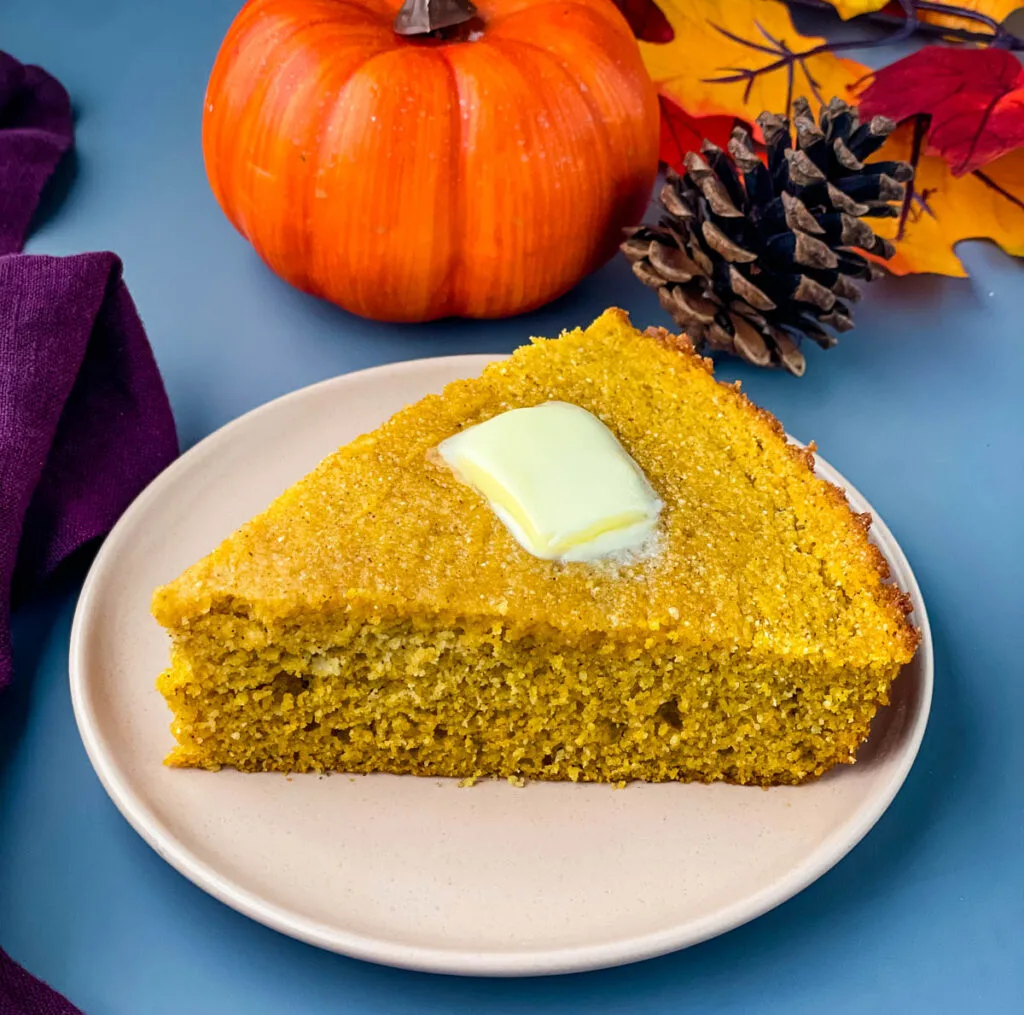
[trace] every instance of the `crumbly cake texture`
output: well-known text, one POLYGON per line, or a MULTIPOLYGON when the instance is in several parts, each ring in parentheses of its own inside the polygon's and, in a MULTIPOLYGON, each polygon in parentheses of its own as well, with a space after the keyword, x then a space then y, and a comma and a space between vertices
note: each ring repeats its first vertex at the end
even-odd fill
POLYGON ((610 309, 589 327, 531 345, 395 415, 377 430, 340 449, 217 548, 154 596, 154 614, 172 635, 172 663, 157 681, 174 714, 171 765, 286 771, 329 770, 584 781, 693 780, 767 784, 800 782, 854 758, 902 665, 913 657, 919 634, 908 621, 909 601, 887 578, 886 562, 867 537, 869 519, 852 513, 841 491, 813 475, 813 453, 788 445, 780 424, 733 386, 721 384, 685 338, 633 329, 625 312, 610 309), (613 430, 664 501, 658 547, 648 556, 600 565, 543 561, 523 551, 477 491, 462 484, 432 451, 444 438, 502 412, 551 400, 568 401, 591 411, 613 430))

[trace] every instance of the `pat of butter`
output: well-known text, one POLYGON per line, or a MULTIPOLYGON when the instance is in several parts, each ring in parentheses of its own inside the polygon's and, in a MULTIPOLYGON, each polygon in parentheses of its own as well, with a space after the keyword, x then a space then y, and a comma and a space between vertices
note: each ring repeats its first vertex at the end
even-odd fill
POLYGON ((608 428, 590 412, 570 403, 553 401, 534 407, 508 411, 450 437, 437 447, 440 455, 462 481, 477 489, 523 548, 538 558, 581 561, 640 550, 654 531, 662 505, 641 470, 608 428))

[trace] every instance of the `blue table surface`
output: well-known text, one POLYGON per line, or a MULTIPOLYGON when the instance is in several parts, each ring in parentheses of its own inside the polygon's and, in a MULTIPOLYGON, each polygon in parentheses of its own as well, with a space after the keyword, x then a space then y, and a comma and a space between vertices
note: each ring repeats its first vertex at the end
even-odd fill
MULTIPOLYGON (((1024 340, 1023 267, 987 243, 960 246, 971 279, 906 278, 880 281, 858 309, 859 327, 828 354, 812 348, 803 380, 723 362, 720 376, 737 378, 800 439, 817 439, 824 454, 872 500, 908 553, 928 602, 937 650, 933 715, 918 761, 893 805, 866 839, 830 873, 787 904, 739 930, 681 953, 625 968, 558 978, 505 981, 450 978, 377 967, 314 949, 261 927, 204 894, 158 858, 119 815, 92 772, 74 724, 66 677, 69 630, 81 572, 15 618, 16 683, 0 707, 0 944, 92 1015, 367 1012, 622 1012, 807 1013, 1024 1012, 1024 667, 1021 660, 1024 470, 1024 340)), ((184 448, 246 410, 287 391, 352 369, 414 357, 511 349, 527 338, 587 321, 610 303, 627 308, 639 323, 670 323, 620 259, 547 308, 517 320, 393 326, 365 322, 291 289, 269 272, 221 215, 206 185, 200 150, 200 114, 207 73, 239 0, 8 0, 0 43, 23 61, 41 63, 68 86, 77 112, 77 157, 62 171, 28 250, 56 255, 106 247, 119 253, 167 383, 184 448)))

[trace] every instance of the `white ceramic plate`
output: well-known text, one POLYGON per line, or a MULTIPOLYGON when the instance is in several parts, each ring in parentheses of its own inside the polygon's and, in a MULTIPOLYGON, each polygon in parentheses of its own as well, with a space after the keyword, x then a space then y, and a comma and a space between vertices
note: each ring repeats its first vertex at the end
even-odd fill
MULTIPOLYGON (((148 614, 151 592, 212 548, 337 446, 376 426, 395 411, 453 379, 477 374, 491 357, 465 356, 398 363, 329 380, 271 402, 214 433, 165 471, 128 510, 99 551, 78 605, 71 642, 71 690, 80 733, 101 781, 125 817, 162 857, 206 891, 258 921, 310 943, 367 960, 432 971, 485 975, 554 974, 620 964, 679 949, 724 932, 780 904, 823 874, 866 834, 892 800, 912 764, 925 728, 932 688, 932 647, 924 605, 906 558, 877 515, 872 530, 899 583, 911 594, 923 639, 915 661, 896 682, 893 704, 879 715, 859 761, 806 786, 763 789, 723 785, 635 784, 622 791, 599 785, 485 782, 466 790, 453 781, 384 775, 319 777, 171 770, 160 764, 171 743, 168 709, 153 684, 167 657, 167 637, 148 614)), ((845 488, 855 509, 871 510, 865 500, 820 459, 818 473, 845 488)))

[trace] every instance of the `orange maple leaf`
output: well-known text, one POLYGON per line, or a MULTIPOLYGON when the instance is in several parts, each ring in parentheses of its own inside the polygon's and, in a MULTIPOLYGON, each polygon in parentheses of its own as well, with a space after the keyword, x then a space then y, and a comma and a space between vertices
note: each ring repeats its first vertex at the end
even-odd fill
MULTIPOLYGON (((953 248, 958 241, 970 239, 992 239, 1011 255, 1024 256, 1024 199, 1020 196, 1024 179, 1024 147, 1000 157, 979 170, 957 178, 941 156, 925 155, 919 159, 912 197, 908 199, 905 221, 894 219, 871 220, 874 231, 896 242, 897 254, 885 264, 887 268, 898 275, 927 272, 962 277, 968 275, 953 248)), ((914 125, 906 123, 893 133, 875 158, 910 160, 914 125)))

